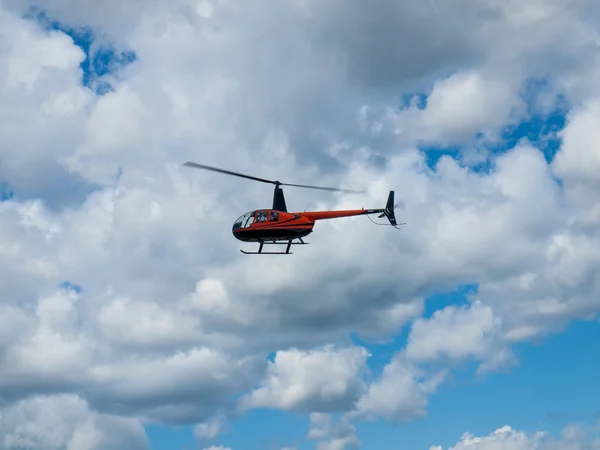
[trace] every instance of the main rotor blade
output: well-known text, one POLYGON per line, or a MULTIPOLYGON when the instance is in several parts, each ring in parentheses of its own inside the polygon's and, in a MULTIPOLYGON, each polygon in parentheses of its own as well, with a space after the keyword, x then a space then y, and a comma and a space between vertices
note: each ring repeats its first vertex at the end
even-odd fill
POLYGON ((200 164, 189 161, 183 164, 185 166, 203 169, 222 173, 240 177, 271 184, 276 184, 276 182, 271 180, 264 179, 243 174, 226 170, 200 164))
POLYGON ((319 186, 284 183, 277 181, 260 178, 235 172, 213 167, 200 164, 189 161, 183 164, 185 166, 203 169, 240 177, 253 180, 276 185, 288 186, 306 188, 329 191, 333 191, 351 193, 364 193, 364 191, 358 191, 328 187, 323 187, 319 186))
POLYGON ((359 194, 364 193, 364 191, 360 191, 344 189, 328 187, 324 187, 308 185, 293 184, 285 183, 281 183, 281 185, 305 188, 315 189, 329 191, 333 191, 349 193, 354 193, 359 194))

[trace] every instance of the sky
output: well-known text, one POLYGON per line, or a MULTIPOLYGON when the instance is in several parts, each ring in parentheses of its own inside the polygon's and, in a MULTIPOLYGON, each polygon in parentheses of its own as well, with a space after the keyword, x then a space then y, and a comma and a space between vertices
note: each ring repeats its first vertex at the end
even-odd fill
POLYGON ((5 450, 325 450, 599 450, 600 443, 600 270, 600 6, 592 0, 355 1, 127 0, 0 0, 0 449, 5 450), (181 166, 187 160, 287 182, 365 190, 361 195, 285 188, 288 209, 296 211, 383 207, 391 189, 404 205, 395 211, 403 229, 376 226, 363 217, 323 221, 291 257, 246 256, 239 251, 256 249, 235 240, 230 229, 238 215, 271 205, 272 186, 181 166))

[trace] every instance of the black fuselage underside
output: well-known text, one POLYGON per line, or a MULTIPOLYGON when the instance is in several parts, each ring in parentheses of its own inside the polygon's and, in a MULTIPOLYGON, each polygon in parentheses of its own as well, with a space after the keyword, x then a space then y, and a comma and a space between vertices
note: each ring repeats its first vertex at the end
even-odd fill
POLYGON ((280 241, 291 240, 301 238, 306 236, 312 232, 312 228, 307 227, 303 228, 293 228, 271 229, 245 229, 241 231, 237 231, 233 233, 238 240, 246 242, 253 242, 270 241, 275 240, 280 241))

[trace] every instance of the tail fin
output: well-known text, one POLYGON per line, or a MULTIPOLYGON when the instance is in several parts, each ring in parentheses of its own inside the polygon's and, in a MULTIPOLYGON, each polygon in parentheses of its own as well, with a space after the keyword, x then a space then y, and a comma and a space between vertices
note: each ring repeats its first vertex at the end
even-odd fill
POLYGON ((394 202, 394 191, 390 191, 384 211, 379 217, 380 218, 386 216, 392 226, 397 226, 397 223, 394 210, 395 207, 394 202))

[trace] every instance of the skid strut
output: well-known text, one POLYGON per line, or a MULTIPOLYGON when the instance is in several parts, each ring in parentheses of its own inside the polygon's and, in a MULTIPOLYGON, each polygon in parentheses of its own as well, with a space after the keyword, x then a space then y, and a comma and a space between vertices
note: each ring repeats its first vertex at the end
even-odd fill
POLYGON ((302 238, 298 238, 299 242, 294 242, 294 239, 290 240, 280 241, 259 241, 259 248, 257 252, 251 252, 240 250, 243 254, 264 254, 262 255, 271 254, 276 254, 281 255, 286 254, 294 254, 290 252, 290 250, 292 245, 307 245, 310 243, 302 241, 302 238), (262 251, 264 245, 286 245, 286 248, 285 252, 266 252, 262 251))

